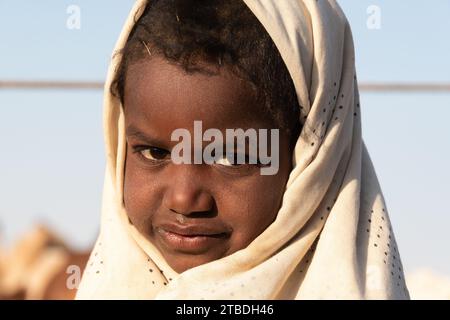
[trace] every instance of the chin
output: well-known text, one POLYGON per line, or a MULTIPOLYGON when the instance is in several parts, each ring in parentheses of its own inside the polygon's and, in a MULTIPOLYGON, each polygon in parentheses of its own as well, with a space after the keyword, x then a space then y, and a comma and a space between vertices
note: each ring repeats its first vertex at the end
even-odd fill
POLYGON ((207 255, 190 255, 179 253, 179 254, 167 256, 163 254, 164 257, 171 268, 178 273, 181 273, 188 270, 196 267, 222 258, 222 256, 216 257, 210 257, 207 255))

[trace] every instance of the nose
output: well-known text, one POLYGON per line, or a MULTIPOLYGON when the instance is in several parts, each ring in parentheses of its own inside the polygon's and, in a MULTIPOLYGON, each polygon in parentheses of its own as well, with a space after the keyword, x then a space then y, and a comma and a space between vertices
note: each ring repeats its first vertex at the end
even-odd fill
POLYGON ((175 164, 169 178, 169 185, 165 193, 164 192, 163 204, 166 208, 175 213, 192 216, 199 214, 203 216, 206 214, 211 214, 214 206, 214 201, 213 197, 205 187, 205 177, 202 177, 196 168, 198 166, 186 164, 181 164, 176 166, 175 164))

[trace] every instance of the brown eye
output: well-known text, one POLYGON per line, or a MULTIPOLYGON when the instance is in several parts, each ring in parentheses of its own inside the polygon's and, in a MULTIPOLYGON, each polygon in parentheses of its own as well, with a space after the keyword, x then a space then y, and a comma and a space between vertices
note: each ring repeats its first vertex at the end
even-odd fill
POLYGON ((145 158, 149 160, 163 160, 167 158, 170 154, 170 152, 166 150, 160 148, 154 147, 150 147, 148 148, 142 149, 139 151, 141 155, 145 158))
POLYGON ((226 156, 216 160, 215 163, 224 166, 234 166, 234 155, 228 155, 226 156))
POLYGON ((246 154, 240 154, 234 153, 236 154, 227 154, 223 157, 219 159, 216 160, 215 163, 223 166, 230 167, 235 167, 241 165, 247 165, 253 163, 257 163, 257 161, 250 161, 250 156, 246 154), (239 159, 244 159, 242 163, 242 160, 239 159))

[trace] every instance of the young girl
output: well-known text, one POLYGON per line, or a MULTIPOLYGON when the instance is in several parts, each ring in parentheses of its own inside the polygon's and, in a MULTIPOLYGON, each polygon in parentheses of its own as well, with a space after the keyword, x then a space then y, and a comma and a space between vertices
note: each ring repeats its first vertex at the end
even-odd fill
MULTIPOLYGON (((117 44, 106 85, 104 119, 107 159, 100 234, 84 273, 77 295, 79 299, 115 298, 134 299, 309 299, 313 298, 386 299, 408 298, 401 262, 384 201, 372 163, 362 140, 359 97, 354 64, 354 51, 350 27, 335 0, 196 0, 139 0, 134 7, 117 44), (272 160, 277 159, 275 174, 263 175, 262 170, 266 164, 259 161, 235 162, 241 152, 246 160, 254 156, 246 152, 251 149, 228 151, 213 154, 214 162, 178 163, 174 157, 178 140, 172 138, 179 128, 189 137, 196 136, 199 121, 203 128, 219 134, 238 128, 255 131, 276 130, 278 139, 270 140, 269 152, 272 160)), ((186 144, 182 157, 208 148, 205 140, 186 144)))

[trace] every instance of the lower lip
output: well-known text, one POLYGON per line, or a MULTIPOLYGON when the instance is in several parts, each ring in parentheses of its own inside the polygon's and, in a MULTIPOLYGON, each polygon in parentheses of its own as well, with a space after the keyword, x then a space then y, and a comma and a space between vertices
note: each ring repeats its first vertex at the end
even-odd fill
POLYGON ((162 239, 167 246, 173 249, 182 251, 196 253, 194 252, 204 251, 222 242, 225 238, 225 234, 222 236, 219 235, 215 236, 208 236, 204 235, 198 236, 185 236, 167 231, 163 229, 159 228, 157 233, 162 239))

